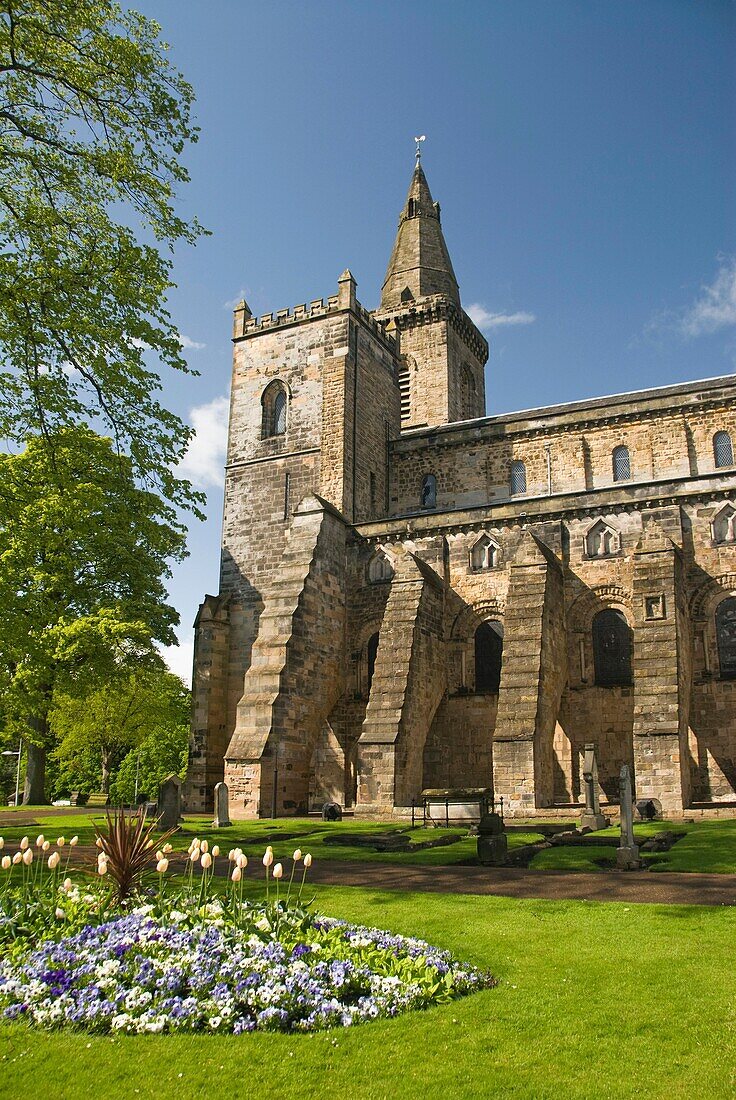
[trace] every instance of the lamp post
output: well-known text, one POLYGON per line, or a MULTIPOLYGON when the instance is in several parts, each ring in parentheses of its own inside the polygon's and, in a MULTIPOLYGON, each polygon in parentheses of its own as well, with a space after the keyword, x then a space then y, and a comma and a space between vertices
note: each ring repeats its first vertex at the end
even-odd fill
POLYGON ((0 755, 5 756, 17 756, 16 782, 15 797, 14 804, 17 808, 19 795, 19 784, 22 749, 22 739, 19 743, 19 750, 4 750, 0 755))

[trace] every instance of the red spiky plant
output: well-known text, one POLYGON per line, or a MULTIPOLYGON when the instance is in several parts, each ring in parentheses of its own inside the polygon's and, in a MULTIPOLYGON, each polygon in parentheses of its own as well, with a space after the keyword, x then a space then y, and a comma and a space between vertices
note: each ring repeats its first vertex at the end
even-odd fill
POLYGON ((127 899, 138 885, 151 860, 155 847, 164 843, 176 830, 172 828, 156 837, 157 819, 147 822, 144 809, 127 813, 122 806, 111 813, 107 811, 107 828, 94 825, 98 840, 98 846, 107 858, 107 870, 117 886, 119 903, 127 899))

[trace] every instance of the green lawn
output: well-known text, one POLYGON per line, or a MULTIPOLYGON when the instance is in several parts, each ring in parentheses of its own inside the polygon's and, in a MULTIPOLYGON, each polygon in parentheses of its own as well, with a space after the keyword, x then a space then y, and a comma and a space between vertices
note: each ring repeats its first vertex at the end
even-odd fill
MULTIPOLYGON (((411 829, 404 823, 377 823, 348 819, 338 823, 326 823, 314 818, 296 818, 239 822, 225 830, 213 831, 208 815, 188 815, 174 841, 176 849, 185 849, 192 837, 197 835, 218 843, 224 851, 239 845, 250 858, 259 858, 268 842, 274 846, 277 859, 290 854, 296 846, 322 861, 339 860, 396 864, 442 866, 476 861, 476 839, 464 834, 463 829, 411 829), (446 846, 408 852, 379 851, 347 844, 326 842, 352 834, 369 835, 406 831, 414 844, 448 835, 460 838, 446 846)), ((664 830, 686 832, 685 836, 667 853, 642 853, 645 864, 655 871, 736 873, 736 818, 691 822, 654 822, 635 825, 635 835, 640 843, 664 830)), ((26 832, 35 836, 40 830, 50 838, 79 834, 81 842, 91 844, 94 839, 93 821, 104 823, 104 813, 88 814, 72 810, 59 816, 49 814, 47 806, 31 809, 36 826, 0 826, 0 835, 16 841, 26 832)), ((601 871, 598 861, 615 866, 615 849, 601 845, 546 849, 535 856, 530 865, 532 870, 601 871)), ((508 833, 509 850, 543 839, 530 821, 526 831, 508 833)), ((619 837, 618 826, 590 835, 619 837)))
MULTIPOLYGON (((381 823, 347 820, 337 823, 326 823, 314 818, 296 818, 239 822, 227 829, 213 830, 209 815, 187 815, 180 831, 172 841, 176 849, 185 849, 193 837, 207 838, 212 843, 218 843, 224 851, 239 845, 250 858, 260 858, 267 843, 274 845, 276 857, 289 856, 296 847, 311 852, 315 860, 345 860, 402 864, 446 865, 476 860, 476 839, 467 835, 467 828, 411 829, 404 823, 381 823), (414 845, 446 836, 459 837, 452 844, 413 852, 382 852, 369 848, 337 843, 326 843, 326 838, 336 839, 342 836, 394 833, 406 831, 414 845)), ((0 832, 6 839, 18 840, 25 833, 37 835, 40 830, 51 839, 63 834, 68 838, 77 832, 81 843, 91 844, 94 840, 93 822, 104 823, 105 813, 83 814, 70 810, 69 814, 49 815, 47 806, 31 810, 37 829, 26 826, 3 826, 0 832)), ((542 839, 530 826, 529 832, 509 834, 510 849, 542 839)))
MULTIPOLYGON (((646 866, 652 871, 687 872, 736 873, 736 819, 722 819, 691 823, 671 822, 654 822, 638 824, 634 827, 635 837, 639 844, 665 830, 686 833, 668 852, 651 853, 643 852, 642 857, 646 866)), ((615 849, 603 846, 582 846, 576 847, 547 849, 535 856, 530 865, 533 870, 597 871, 602 869, 592 861, 601 860, 615 867, 615 849)), ((607 836, 619 838, 618 826, 590 834, 593 838, 607 836)))
POLYGON ((727 1098, 736 1092, 732 958, 736 921, 734 909, 512 900, 494 897, 417 895, 322 887, 316 890, 321 911, 423 937, 493 971, 501 981, 497 988, 427 1012, 314 1036, 246 1035, 239 1037, 97 1037, 81 1034, 32 1032, 19 1025, 0 1027, 1 1097, 43 1096, 47 1100, 100 1100, 141 1097, 220 1100, 349 1096, 351 1100, 394 1098, 512 1097, 533 1100, 608 1098, 727 1098))

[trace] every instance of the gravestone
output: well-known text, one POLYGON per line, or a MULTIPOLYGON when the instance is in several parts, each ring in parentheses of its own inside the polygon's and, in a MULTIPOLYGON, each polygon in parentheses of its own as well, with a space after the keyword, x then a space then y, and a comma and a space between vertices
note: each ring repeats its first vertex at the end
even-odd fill
POLYGON ((159 827, 163 830, 175 828, 179 825, 181 817, 181 781, 177 774, 171 774, 160 784, 157 808, 159 827))
POLYGON ((639 849, 634 840, 633 823, 633 798, 631 777, 628 765, 623 764, 620 771, 620 800, 621 834, 619 847, 617 851, 617 869, 622 870, 634 870, 640 868, 639 849))
POLYGON ((581 828, 588 828, 595 830, 606 828, 609 823, 600 810, 598 787, 598 772, 595 745, 590 743, 585 745, 584 752, 583 773, 585 796, 585 810, 581 818, 581 828))
POLYGON ((219 828, 230 827, 232 823, 229 818, 229 790, 227 785, 223 782, 219 782, 215 785, 214 792, 214 813, 213 828, 219 828))
POLYGON ((508 849, 508 842, 504 823, 499 814, 492 812, 483 815, 478 825, 477 848, 478 860, 482 865, 496 866, 503 865, 506 861, 508 849))
POLYGON ((337 802, 327 802, 323 805, 322 812, 322 819, 325 821, 342 821, 342 808, 337 802))

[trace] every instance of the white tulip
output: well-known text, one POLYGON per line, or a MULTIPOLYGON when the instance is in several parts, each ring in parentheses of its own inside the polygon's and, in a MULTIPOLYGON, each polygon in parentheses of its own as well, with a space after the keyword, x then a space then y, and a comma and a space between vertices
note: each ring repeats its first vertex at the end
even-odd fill
POLYGON ((13 865, 20 863, 23 858, 23 853, 19 851, 14 854, 12 861, 13 865))
POLYGON ((79 839, 77 835, 74 835, 71 839, 69 843, 73 847, 77 845, 79 839))
POLYGON ((30 866, 33 860, 33 849, 29 847, 24 852, 22 856, 22 860, 26 866, 30 866))
POLYGON ((61 857, 59 852, 53 852, 48 858, 48 866, 50 870, 54 870, 58 865, 60 861, 61 857))
POLYGON ((60 836, 57 840, 57 846, 61 848, 65 845, 66 841, 64 836, 60 836))
POLYGON ((62 884, 62 888, 65 893, 70 893, 73 887, 71 878, 67 877, 62 884))
POLYGON ((95 843, 98 848, 102 848, 102 838, 98 837, 95 842, 95 843))
POLYGON ((103 877, 107 872, 108 868, 107 867, 107 861, 103 861, 98 864, 98 874, 103 877))
POLYGON ((231 877, 232 881, 236 883, 240 881, 242 876, 242 872, 240 867, 236 866, 232 872, 231 877))
POLYGON ((0 837, 0 849, 1 851, 4 847, 5 842, 3 837, 0 837))
POLYGON ((169 853, 173 850, 173 846, 169 843, 166 843, 163 847, 163 851, 165 855, 169 853))
POLYGON ((169 865, 169 861, 163 856, 157 863, 156 868, 157 873, 165 873, 167 870, 169 865))
POLYGON ((208 841, 207 840, 203 840, 200 845, 202 852, 207 853, 209 849, 208 841))
POLYGON ((45 840, 41 846, 43 852, 47 852, 51 846, 49 841, 45 840))
POLYGON ((209 852, 204 852, 201 857, 201 866, 203 870, 207 869, 211 866, 212 862, 212 857, 209 852))
POLYGON ((1 865, 3 870, 8 870, 12 865, 12 861, 11 856, 7 855, 2 858, 1 865))
POLYGON ((307 853, 304 858, 304 865, 307 869, 311 866, 312 862, 312 857, 310 853, 307 853))
POLYGON ((25 851, 29 846, 29 840, 28 836, 24 836, 20 843, 20 850, 25 851))
POLYGON ((216 858, 220 855, 220 850, 219 845, 215 844, 212 849, 212 856, 216 858))
POLYGON ((277 863, 273 869, 272 874, 275 879, 280 879, 283 874, 283 868, 281 863, 277 863))
POLYGON ((43 846, 44 842, 45 839, 43 834, 39 834, 39 835, 36 840, 36 846, 40 848, 41 847, 43 846))
POLYGON ((272 849, 268 848, 265 853, 262 860, 264 867, 268 868, 272 865, 273 861, 273 854, 272 849))
POLYGON ((63 909, 58 906, 55 911, 55 915, 57 919, 61 920, 65 919, 65 913, 63 909))
POLYGON ((293 854, 293 860, 295 863, 300 861, 302 857, 301 849, 297 848, 293 854))
POLYGON ((163 850, 157 850, 156 855, 156 859, 159 861, 164 858, 164 855, 163 850))
POLYGON ((192 863, 196 863, 200 857, 200 851, 198 848, 190 853, 189 859, 192 863))
POLYGON ((246 856, 241 852, 236 858, 236 863, 238 867, 241 871, 246 868, 248 864, 248 860, 246 856))

